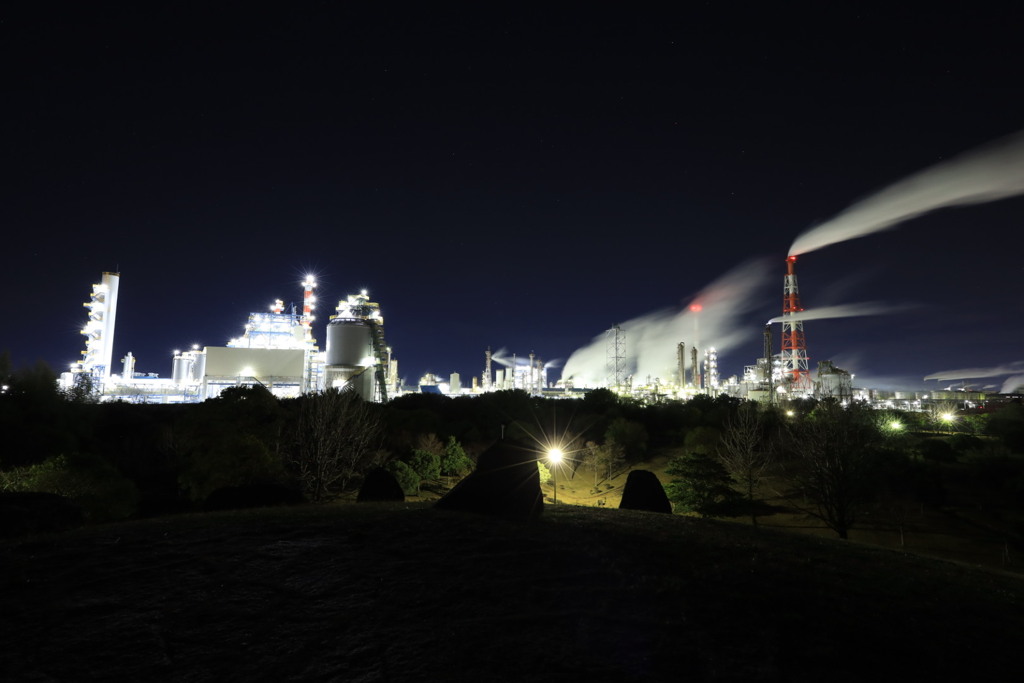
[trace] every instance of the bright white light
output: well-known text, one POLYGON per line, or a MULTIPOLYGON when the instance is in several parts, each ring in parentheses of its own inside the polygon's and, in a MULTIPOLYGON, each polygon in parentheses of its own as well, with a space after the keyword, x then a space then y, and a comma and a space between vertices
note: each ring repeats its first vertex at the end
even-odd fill
POLYGON ((940 417, 941 420, 948 423, 954 421, 957 417, 951 413, 943 413, 940 417))
POLYGON ((561 461, 563 457, 563 451, 558 448, 553 448, 548 450, 548 458, 553 464, 561 461))
POLYGON ((903 428, 903 424, 898 420, 894 420, 889 423, 888 427, 894 431, 898 431, 903 428))

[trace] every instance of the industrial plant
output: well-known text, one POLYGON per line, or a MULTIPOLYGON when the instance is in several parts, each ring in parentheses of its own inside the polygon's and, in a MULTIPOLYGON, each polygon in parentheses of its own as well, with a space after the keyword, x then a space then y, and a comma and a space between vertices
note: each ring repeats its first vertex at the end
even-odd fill
MULTIPOLYGON (((689 399, 698 395, 724 395, 772 404, 805 398, 833 398, 841 402, 862 401, 883 407, 921 410, 933 403, 955 401, 968 408, 986 399, 983 393, 963 391, 885 392, 854 387, 854 376, 827 360, 819 361, 816 374, 811 372, 796 273, 796 255, 786 257, 782 314, 763 327, 763 354, 739 374, 721 378, 715 346, 700 347, 697 339, 675 341, 675 369, 666 369, 667 378, 647 377, 641 379, 629 373, 627 331, 616 324, 605 333, 607 375, 603 383, 582 383, 571 378, 549 379, 551 366, 533 352, 523 356, 485 349, 482 373, 465 385, 458 372, 443 378, 429 373, 410 385, 399 379, 398 363, 386 341, 381 307, 364 290, 340 300, 325 326, 325 347, 321 350, 314 335, 317 284, 312 276, 304 280, 301 312, 277 299, 266 310, 250 313, 241 335, 220 346, 206 346, 174 351, 169 377, 136 372, 134 355, 129 351, 121 358, 120 374, 112 366, 120 273, 104 272, 85 305, 89 312, 82 334, 87 338, 81 359, 60 376, 65 389, 86 381, 101 400, 154 403, 195 403, 216 397, 227 388, 260 385, 282 399, 333 388, 353 391, 367 401, 382 402, 410 392, 460 396, 515 389, 537 396, 572 398, 600 387, 644 403, 689 399), (781 338, 777 353, 773 341, 773 323, 780 324, 781 338)), ((696 303, 689 310, 701 311, 696 303)))

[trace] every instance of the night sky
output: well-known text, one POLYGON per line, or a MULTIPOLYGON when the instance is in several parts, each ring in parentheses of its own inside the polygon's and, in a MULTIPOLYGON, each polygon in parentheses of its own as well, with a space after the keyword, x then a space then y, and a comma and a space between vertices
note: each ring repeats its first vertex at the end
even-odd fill
MULTIPOLYGON (((738 374, 760 354, 763 325, 781 312, 784 262, 795 237, 893 182, 1023 128, 1019 22, 977 4, 927 11, 824 2, 807 9, 725 3, 664 13, 628 4, 609 14, 484 3, 475 10, 379 8, 376 3, 282 3, 270 11, 245 3, 103 9, 86 2, 75 8, 53 4, 1 17, 3 176, 0 209, 4 238, 2 341, 17 367, 42 359, 60 371, 81 355, 87 296, 103 271, 121 272, 114 360, 131 350, 141 371, 169 375, 173 349, 224 343, 276 298, 301 305, 301 279, 311 271, 319 280, 318 339, 338 299, 365 287, 381 307, 401 376, 414 383, 422 373, 480 375, 487 347, 563 361, 613 324, 683 310, 726 276, 743 284, 712 303, 733 312, 727 330, 701 329, 700 343, 722 346, 721 374, 738 374)), ((805 308, 870 302, 890 313, 805 323, 811 368, 825 358, 856 374, 856 385, 884 388, 948 387, 924 376, 969 367, 967 385, 998 389, 1023 370, 1024 197, 933 212, 882 232, 802 255, 797 268, 805 308)))

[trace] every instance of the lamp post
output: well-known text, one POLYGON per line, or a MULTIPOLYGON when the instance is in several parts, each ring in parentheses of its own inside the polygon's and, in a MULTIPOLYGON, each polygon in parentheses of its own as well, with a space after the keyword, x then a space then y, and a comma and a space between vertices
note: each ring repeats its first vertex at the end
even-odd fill
POLYGON ((557 505, 557 465, 561 462, 563 455, 562 449, 553 448, 548 451, 548 457, 551 468, 554 495, 553 496, 553 504, 557 505))

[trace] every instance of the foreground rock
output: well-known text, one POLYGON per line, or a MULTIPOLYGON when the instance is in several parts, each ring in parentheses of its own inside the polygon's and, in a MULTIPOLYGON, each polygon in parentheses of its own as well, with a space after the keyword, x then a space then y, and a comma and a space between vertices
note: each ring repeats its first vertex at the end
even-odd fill
POLYGON ((404 491, 393 474, 382 468, 376 468, 367 474, 357 496, 357 502, 403 502, 405 498, 404 491))
POLYGON ((667 513, 672 514, 672 506, 661 483, 653 472, 642 470, 634 470, 629 473, 623 492, 619 508, 626 509, 667 513))
POLYGON ((535 518, 542 513, 543 501, 537 464, 537 451, 508 441, 500 441, 479 456, 476 469, 436 503, 438 508, 473 512, 509 518, 524 519, 535 518))

